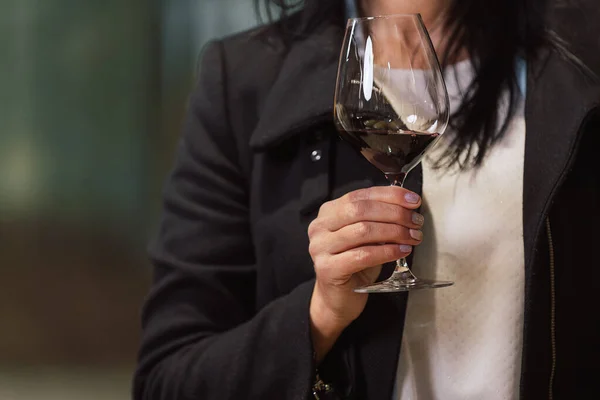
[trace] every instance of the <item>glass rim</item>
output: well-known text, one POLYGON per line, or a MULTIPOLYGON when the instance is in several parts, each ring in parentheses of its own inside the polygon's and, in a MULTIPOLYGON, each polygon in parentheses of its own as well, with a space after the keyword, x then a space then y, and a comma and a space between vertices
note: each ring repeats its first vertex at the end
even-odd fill
POLYGON ((409 18, 407 17, 413 18, 422 19, 421 13, 400 13, 398 14, 387 14, 374 16, 360 17, 356 17, 348 18, 348 23, 355 22, 361 22, 374 20, 379 19, 387 19, 404 17, 405 18, 409 18))

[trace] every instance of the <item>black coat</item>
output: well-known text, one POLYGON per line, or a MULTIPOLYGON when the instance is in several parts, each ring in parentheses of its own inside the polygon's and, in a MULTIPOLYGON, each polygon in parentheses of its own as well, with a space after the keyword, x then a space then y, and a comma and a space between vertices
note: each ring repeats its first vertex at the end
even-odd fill
MULTIPOLYGON (((143 313, 144 334, 134 388, 135 400, 268 399, 306 399, 314 378, 308 311, 315 276, 308 250, 307 228, 322 203, 358 188, 385 183, 382 175, 338 139, 331 119, 338 53, 343 33, 338 26, 326 25, 306 39, 293 42, 287 51, 269 26, 208 45, 202 58, 198 83, 191 97, 189 111, 175 166, 165 188, 163 217, 158 237, 149 250, 155 266, 155 279, 143 313)), ((523 221, 525 254, 525 315, 521 399, 549 399, 551 390, 555 399, 600 399, 600 313, 596 308, 600 294, 600 263, 596 252, 600 247, 600 118, 600 87, 586 79, 574 65, 549 49, 528 63, 523 221)), ((346 330, 320 368, 339 393, 359 399, 391 399, 400 344, 407 294, 371 295, 364 313, 346 330)), ((410 174, 409 188, 420 191, 419 170, 410 174)))

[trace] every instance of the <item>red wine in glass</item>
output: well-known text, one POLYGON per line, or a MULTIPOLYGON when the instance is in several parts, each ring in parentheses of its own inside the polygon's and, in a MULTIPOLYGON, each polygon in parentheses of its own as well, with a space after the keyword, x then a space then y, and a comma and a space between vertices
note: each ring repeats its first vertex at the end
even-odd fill
POLYGON ((437 133, 422 132, 409 130, 401 120, 383 116, 373 113, 350 112, 348 118, 349 124, 347 124, 348 130, 338 124, 337 128, 341 137, 357 151, 361 153, 369 162, 383 172, 390 183, 401 182, 409 170, 420 162, 426 150, 432 146, 441 135, 437 133))

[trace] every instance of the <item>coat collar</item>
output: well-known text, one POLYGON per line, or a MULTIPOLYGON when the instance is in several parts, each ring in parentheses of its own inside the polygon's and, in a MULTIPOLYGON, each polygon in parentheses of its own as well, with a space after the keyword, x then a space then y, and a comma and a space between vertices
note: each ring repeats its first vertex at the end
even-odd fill
POLYGON ((263 111, 255 129, 250 137, 250 145, 254 150, 259 151, 275 145, 309 127, 319 123, 333 121, 333 104, 339 54, 344 32, 341 27, 331 23, 323 26, 315 33, 301 40, 297 40, 293 42, 285 57, 278 77, 272 87, 269 94, 264 103, 263 111))

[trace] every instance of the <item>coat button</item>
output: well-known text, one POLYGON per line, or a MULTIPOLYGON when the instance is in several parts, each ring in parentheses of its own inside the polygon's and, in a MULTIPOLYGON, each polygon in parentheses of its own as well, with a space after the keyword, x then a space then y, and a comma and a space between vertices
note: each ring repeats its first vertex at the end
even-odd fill
POLYGON ((320 161, 322 158, 322 151, 320 150, 313 150, 311 154, 311 160, 314 162, 320 161))

